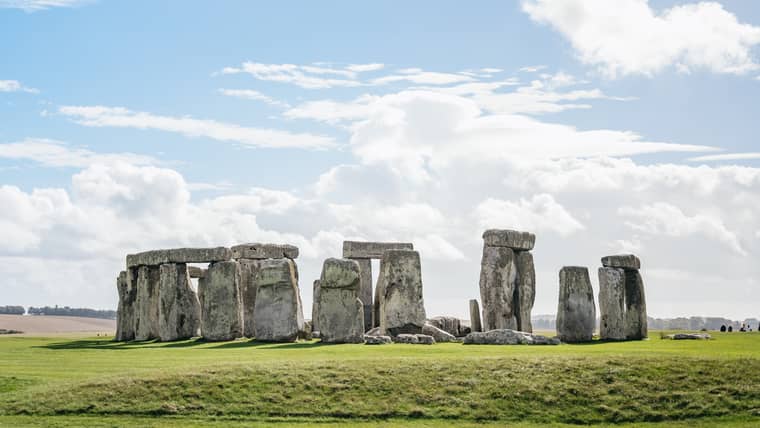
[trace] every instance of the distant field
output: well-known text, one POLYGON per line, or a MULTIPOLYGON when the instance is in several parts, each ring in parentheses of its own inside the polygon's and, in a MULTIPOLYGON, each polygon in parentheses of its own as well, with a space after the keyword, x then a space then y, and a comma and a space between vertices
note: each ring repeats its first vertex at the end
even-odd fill
POLYGON ((12 315, 0 315, 0 329, 13 330, 17 330, 29 334, 52 333, 106 333, 112 335, 115 333, 116 325, 116 320, 111 320, 81 317, 59 316, 34 316, 12 315))
POLYGON ((564 345, 554 347, 434 345, 322 345, 315 341, 292 344, 264 344, 248 341, 217 343, 190 341, 171 343, 114 343, 102 338, 28 337, 0 337, 0 426, 246 426, 268 424, 279 426, 332 426, 336 425, 437 427, 442 426, 554 426, 586 424, 660 425, 689 427, 736 426, 760 426, 760 333, 714 334, 715 340, 702 342, 660 340, 656 331, 651 340, 641 342, 564 345))

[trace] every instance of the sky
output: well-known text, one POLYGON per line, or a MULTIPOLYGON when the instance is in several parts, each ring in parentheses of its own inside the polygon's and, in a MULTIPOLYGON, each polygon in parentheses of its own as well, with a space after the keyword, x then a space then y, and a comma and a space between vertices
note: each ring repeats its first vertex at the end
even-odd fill
POLYGON ((371 2, 334 1, 316 2, 45 0, 0 0, 0 305, 117 307, 116 278, 126 254, 158 248, 228 246, 252 241, 297 244, 301 294, 308 314, 313 280, 318 278, 324 258, 340 257, 343 240, 411 241, 421 256, 427 314, 467 316, 469 298, 477 298, 483 230, 490 228, 525 230, 538 235, 534 255, 538 277, 534 315, 555 313, 561 266, 588 265, 595 290, 601 256, 632 252, 640 256, 651 317, 697 316, 760 317, 760 109, 760 3, 744 1, 562 0, 371 2))

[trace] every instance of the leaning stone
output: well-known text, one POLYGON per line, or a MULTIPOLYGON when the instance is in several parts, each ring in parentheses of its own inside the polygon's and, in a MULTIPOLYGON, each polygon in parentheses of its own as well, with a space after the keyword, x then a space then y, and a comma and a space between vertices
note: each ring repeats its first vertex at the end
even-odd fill
POLYGON ((165 263, 210 263, 230 260, 232 255, 231 250, 223 247, 215 248, 184 248, 156 250, 127 255, 126 260, 126 264, 128 268, 139 266, 158 266, 165 263))
POLYGON ((189 266, 187 267, 190 278, 194 278, 198 279, 205 275, 205 269, 200 268, 195 266, 189 266))
POLYGON ((117 311, 117 329, 115 337, 115 341, 126 341, 133 340, 135 336, 134 325, 135 327, 135 318, 136 279, 127 276, 137 275, 134 268, 127 271, 122 271, 117 278, 117 288, 119 299, 117 311))
POLYGON ((358 263, 354 260, 330 258, 324 261, 320 282, 319 307, 318 322, 320 329, 321 341, 327 343, 362 343, 364 334, 364 323, 363 302, 358 298, 360 285, 360 275, 358 263))
MULTIPOLYGON (((299 331, 303 331, 303 317, 298 287, 296 266, 293 260, 285 258, 261 260, 256 279, 258 287, 254 313, 255 320, 254 324, 256 340, 272 342, 292 342, 297 340, 299 331)), ((320 329, 321 334, 325 333, 320 329)))
POLYGON ((533 256, 529 251, 517 251, 515 254, 515 260, 517 271, 516 286, 518 297, 516 304, 515 312, 517 320, 517 330, 529 333, 533 331, 531 317, 535 299, 535 270, 533 256))
POLYGON ((314 280, 313 284, 312 305, 312 331, 319 331, 318 315, 319 311, 319 307, 318 305, 320 293, 320 280, 314 280))
POLYGON ((283 258, 296 259, 299 254, 299 250, 296 246, 285 244, 250 243, 249 243, 231 247, 232 254, 232 258, 237 259, 258 259, 283 258))
POLYGON ((589 277, 588 269, 584 267, 563 267, 560 273, 560 285, 558 311, 556 320, 558 336, 561 341, 571 343, 592 341, 594 329, 596 322, 596 310, 593 292, 589 277))
POLYGON ((388 344, 392 343, 391 337, 387 336, 374 336, 366 335, 364 336, 365 344, 368 345, 377 345, 388 344))
POLYGON ((620 268, 625 269, 635 270, 639 270, 641 265, 640 260, 638 257, 632 254, 627 254, 625 255, 615 255, 603 257, 601 260, 604 267, 620 268))
POLYGON ((470 326, 471 332, 480 332, 482 331, 480 310, 478 302, 476 299, 472 299, 469 301, 470 319, 470 326))
POLYGON ((453 342, 457 341, 456 337, 448 332, 434 326, 426 322, 422 329, 422 334, 430 336, 434 338, 436 342, 453 342))
POLYGON ((199 288, 202 298, 201 313, 201 334, 204 339, 211 341, 222 341, 233 340, 243 336, 243 322, 242 299, 240 291, 240 272, 238 263, 233 261, 214 262, 210 265, 203 282, 199 282, 199 288))
POLYGON ((380 259, 383 257, 383 253, 388 250, 413 250, 413 243, 383 242, 371 242, 343 241, 343 258, 360 259, 380 259))
POLYGON ((397 335, 392 337, 392 339, 395 343, 410 344, 415 344, 419 343, 419 340, 416 334, 399 334, 397 335))
POLYGON ((482 320, 482 330, 508 329, 515 330, 517 326, 517 318, 514 312, 514 302, 517 271, 513 249, 505 247, 498 247, 484 246, 481 264, 480 281, 480 289, 483 315, 482 320))
POLYGON ((599 285, 600 337, 603 340, 626 340, 625 292, 625 272, 623 269, 603 267, 598 269, 599 285))
POLYGON ((196 293, 191 288, 187 265, 171 263, 160 265, 159 306, 159 337, 161 341, 169 341, 187 339, 194 337, 198 334, 201 316, 200 307, 196 293))
POLYGON ((486 246, 501 247, 506 247, 515 250, 529 251, 533 249, 535 244, 535 234, 510 230, 488 229, 483 233, 483 237, 486 246))
POLYGON ((436 342, 435 338, 433 336, 424 334, 416 334, 417 342, 418 344, 431 345, 435 344, 436 342))
POLYGON ((379 327, 374 327, 366 332, 365 335, 374 336, 381 336, 382 334, 379 327))
POLYGON ((373 312, 372 267, 371 259, 355 259, 359 267, 360 284, 358 298, 363 302, 364 318, 364 327, 365 331, 371 329, 373 326, 373 312))
POLYGON ((135 340, 141 341, 159 338, 159 270, 158 266, 140 266, 137 270, 137 281, 135 305, 135 340))
POLYGON ((418 252, 411 250, 389 250, 384 253, 380 266, 382 283, 377 283, 380 291, 380 325, 381 331, 394 336, 402 333, 419 334, 425 323, 426 318, 424 305, 420 258, 418 252))
POLYGON ((242 302, 243 318, 243 337, 253 338, 255 334, 255 319, 254 312, 258 286, 256 282, 256 275, 259 268, 260 260, 240 259, 237 266, 240 283, 240 290, 242 302))
POLYGON ((648 335, 647 314, 643 280, 639 271, 633 270, 625 270, 625 283, 626 327, 626 338, 629 340, 640 340, 646 338, 648 335))

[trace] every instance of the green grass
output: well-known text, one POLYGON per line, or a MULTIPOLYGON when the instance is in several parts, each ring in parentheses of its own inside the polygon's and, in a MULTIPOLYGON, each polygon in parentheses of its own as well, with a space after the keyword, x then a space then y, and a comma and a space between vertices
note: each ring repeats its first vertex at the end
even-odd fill
POLYGON ((700 426, 760 426, 760 333, 714 334, 715 341, 666 341, 655 333, 650 341, 551 346, 393 345, 322 345, 315 341, 292 344, 266 344, 244 341, 224 343, 187 342, 124 344, 101 338, 0 337, 0 426, 247 426, 268 423, 280 426, 315 426, 352 425, 389 427, 400 426, 479 426, 483 424, 519 426, 597 424, 700 426))

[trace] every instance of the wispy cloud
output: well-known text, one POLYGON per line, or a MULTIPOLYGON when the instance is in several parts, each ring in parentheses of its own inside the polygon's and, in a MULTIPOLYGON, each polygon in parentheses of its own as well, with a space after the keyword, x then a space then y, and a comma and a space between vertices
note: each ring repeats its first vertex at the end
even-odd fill
POLYGON ((118 162, 123 162, 135 165, 156 165, 162 163, 157 159, 149 156, 132 153, 97 153, 87 149, 73 147, 66 143, 56 140, 36 138, 28 138, 22 141, 0 144, 0 158, 20 160, 29 160, 50 167, 67 167, 84 168, 94 164, 112 164, 118 162))
POLYGON ((334 140, 330 137, 301 133, 292 133, 285 131, 264 128, 244 127, 240 125, 204 119, 197 119, 189 117, 176 117, 155 115, 150 113, 132 111, 123 107, 91 106, 62 106, 57 110, 60 114, 71 117, 77 123, 85 126, 96 127, 116 127, 159 130, 177 133, 190 137, 205 137, 220 141, 236 142, 246 146, 272 148, 297 148, 320 149, 332 147, 336 145, 334 140))
POLYGON ((352 64, 346 67, 347 70, 355 72, 367 72, 376 71, 380 70, 384 68, 384 64, 380 63, 369 63, 367 64, 352 64))
POLYGON ((95 0, 0 0, 0 8, 7 8, 20 9, 29 12, 33 12, 50 9, 50 8, 67 7, 74 7, 83 5, 89 3, 91 3, 95 0))
POLYGON ((304 65, 286 64, 269 64, 253 62, 245 62, 239 67, 225 67, 220 73, 225 74, 237 74, 244 73, 249 74, 258 80, 294 84, 306 89, 323 89, 335 87, 353 87, 362 85, 356 79, 356 71, 304 65))
POLYGON ((692 162, 724 161, 741 160, 745 160, 760 159, 760 152, 752 152, 748 153, 731 153, 700 156, 687 159, 692 162))
POLYGON ((39 90, 35 88, 27 87, 23 85, 19 81, 15 80, 0 80, 0 92, 22 92, 38 94, 39 90))
POLYGON ((277 100, 256 90, 240 89, 219 89, 220 94, 227 96, 245 99, 259 101, 275 106, 286 108, 291 107, 288 103, 277 100))

